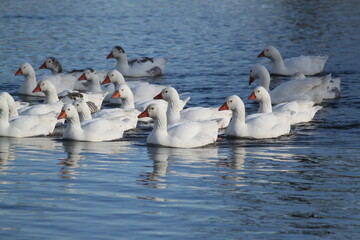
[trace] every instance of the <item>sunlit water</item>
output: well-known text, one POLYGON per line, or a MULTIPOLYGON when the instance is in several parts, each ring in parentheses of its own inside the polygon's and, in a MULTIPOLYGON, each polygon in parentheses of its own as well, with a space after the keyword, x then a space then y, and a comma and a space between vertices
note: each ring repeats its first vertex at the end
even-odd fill
MULTIPOLYGON (((40 1, 0 1, 0 58, 0 79, 2 91, 8 91, 18 99, 17 91, 24 78, 13 75, 21 63, 29 62, 37 69, 47 56, 56 56, 66 70, 89 67, 99 70, 111 70, 116 62, 104 59, 114 45, 122 45, 130 57, 145 56, 166 56, 170 58, 164 77, 144 80, 172 85, 181 93, 188 93, 192 98, 188 106, 206 106, 219 107, 229 95, 236 94, 244 99, 248 113, 255 112, 257 106, 246 99, 254 86, 248 86, 249 68, 254 64, 270 65, 268 59, 257 59, 256 55, 267 45, 277 46, 284 56, 325 54, 330 56, 324 71, 342 79, 341 98, 325 102, 313 121, 293 127, 291 135, 272 140, 236 140, 223 138, 213 145, 197 149, 176 149, 146 146, 146 137, 152 127, 143 126, 126 134, 122 141, 93 143, 62 141, 59 136, 22 139, 0 138, 0 239, 356 239, 360 239, 359 183, 360 125, 359 121, 360 39, 360 4, 356 1, 274 1, 40 1)), ((286 77, 273 78, 275 84, 287 81, 286 77)), ((49 74, 48 70, 35 70, 38 75, 49 74)))

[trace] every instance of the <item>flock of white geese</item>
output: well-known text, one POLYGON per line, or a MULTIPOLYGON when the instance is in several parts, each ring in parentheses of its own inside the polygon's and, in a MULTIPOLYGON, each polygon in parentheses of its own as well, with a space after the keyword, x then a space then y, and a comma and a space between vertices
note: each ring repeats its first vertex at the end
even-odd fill
POLYGON ((64 73, 61 65, 57 59, 53 57, 46 59, 39 69, 49 69, 53 73, 37 81, 34 69, 29 63, 22 63, 15 75, 23 75, 25 79, 19 89, 19 94, 44 97, 43 103, 33 105, 26 102, 17 101, 7 92, 0 93, 0 136, 17 137, 45 136, 53 133, 56 127, 61 129, 63 138, 79 141, 109 141, 123 138, 124 131, 136 128, 139 122, 153 122, 153 128, 147 138, 147 143, 171 147, 188 148, 198 147, 214 143, 218 140, 219 129, 225 129, 225 135, 242 138, 274 138, 290 133, 291 125, 311 121, 316 113, 323 107, 319 105, 324 99, 338 98, 340 94, 340 78, 332 78, 330 74, 323 76, 310 76, 321 73, 328 58, 327 56, 302 56, 283 59, 279 51, 273 46, 266 47, 258 56, 269 58, 272 64, 270 71, 261 65, 254 65, 250 70, 249 85, 258 78, 258 85, 247 99, 259 102, 258 113, 246 115, 244 103, 238 95, 229 96, 221 106, 211 108, 199 107, 185 108, 188 98, 182 99, 174 87, 135 81, 126 82, 124 77, 142 77, 163 75, 168 58, 144 58, 129 60, 123 48, 116 45, 106 57, 117 59, 116 69, 106 72, 97 72, 92 69, 80 70, 64 73), (291 76, 289 80, 270 90, 271 74, 291 76), (103 101, 120 104, 120 108, 102 108, 103 101))

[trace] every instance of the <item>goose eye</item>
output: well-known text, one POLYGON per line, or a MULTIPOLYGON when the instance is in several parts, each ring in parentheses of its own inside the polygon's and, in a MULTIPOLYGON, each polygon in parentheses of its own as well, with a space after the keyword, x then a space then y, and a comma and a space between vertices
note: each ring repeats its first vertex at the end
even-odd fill
POLYGON ((151 109, 152 110, 154 110, 153 106, 151 109))
POLYGON ((79 106, 79 104, 76 105, 79 106))
POLYGON ((124 89, 121 89, 121 91, 124 91, 124 89))
POLYGON ((228 101, 231 103, 234 101, 232 100, 228 101))
POLYGON ((66 109, 69 111, 70 111, 70 108, 66 109))
POLYGON ((115 74, 110 75, 113 77, 114 75, 115 74))
POLYGON ((266 51, 269 51, 269 49, 266 49, 266 51))
POLYGON ((250 70, 250 73, 252 73, 252 70, 250 70))
POLYGON ((257 90, 257 92, 260 92, 260 90, 257 90))

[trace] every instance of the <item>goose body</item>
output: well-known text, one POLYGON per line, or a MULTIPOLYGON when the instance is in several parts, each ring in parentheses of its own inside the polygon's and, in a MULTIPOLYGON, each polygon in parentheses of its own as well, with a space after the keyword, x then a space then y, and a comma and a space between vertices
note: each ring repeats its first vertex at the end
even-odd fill
POLYGON ((57 122, 55 113, 50 113, 43 115, 32 115, 20 116, 9 119, 9 107, 6 99, 4 96, 0 96, 0 136, 14 137, 23 138, 21 137, 43 136, 50 135, 53 131, 57 122))
POLYGON ((282 103, 272 107, 271 98, 268 92, 261 86, 257 86, 254 90, 248 99, 251 100, 255 100, 259 102, 259 106, 258 113, 285 112, 289 112, 291 116, 291 124, 294 124, 311 121, 318 110, 323 108, 320 106, 314 106, 315 103, 311 101, 294 101, 282 103))
POLYGON ((264 66, 260 65, 257 65, 251 68, 250 73, 249 84, 251 84, 254 80, 259 78, 259 85, 264 87, 269 93, 271 97, 272 103, 275 104, 286 102, 290 102, 296 100, 305 100, 312 101, 316 103, 321 103, 327 91, 328 82, 332 79, 330 74, 320 78, 307 78, 300 81, 298 80, 291 80, 281 84, 274 88, 273 90, 269 91, 270 81, 270 74, 264 66))
POLYGON ((122 47, 118 46, 115 46, 108 55, 106 59, 115 58, 117 62, 116 69, 121 72, 124 76, 131 77, 139 77, 156 76, 163 75, 166 64, 168 60, 167 58, 153 58, 145 57, 137 59, 128 60, 127 55, 122 47))
POLYGON ((230 110, 233 112, 231 120, 228 126, 225 131, 226 135, 234 137, 262 139, 263 138, 274 138, 290 133, 290 115, 288 112, 272 113, 255 114, 254 116, 250 115, 245 119, 245 107, 243 102, 237 95, 232 95, 226 99, 226 101, 219 109, 219 111, 226 110, 230 110))
POLYGON ((16 101, 14 99, 9 93, 5 92, 1 92, 0 95, 1 96, 5 97, 6 100, 9 108, 9 119, 10 119, 14 117, 18 116, 18 110, 29 106, 29 104, 28 102, 24 102, 16 101))
POLYGON ((204 146, 212 143, 216 142, 218 133, 218 125, 216 121, 192 121, 184 122, 177 124, 168 127, 166 113, 166 108, 162 106, 155 103, 149 105, 144 112, 139 115, 139 118, 146 117, 150 117, 154 119, 154 125, 153 129, 147 138, 147 143, 157 145, 172 147, 183 148, 192 148, 204 146))
POLYGON ((62 109, 60 115, 59 113, 58 119, 62 119, 66 118, 68 123, 64 131, 63 138, 68 139, 80 141, 89 141, 96 142, 105 141, 109 141, 122 138, 124 129, 117 121, 102 119, 96 118, 98 119, 89 120, 82 124, 81 124, 78 113, 76 109, 73 105, 69 104, 65 104, 62 109))
POLYGON ((300 72, 306 75, 314 75, 322 72, 328 58, 328 56, 302 56, 283 59, 280 53, 276 48, 272 46, 267 46, 257 57, 266 57, 270 59, 272 64, 271 71, 270 69, 271 74, 283 75, 287 75, 289 76, 297 72, 300 72))
POLYGON ((73 106, 74 105, 79 114, 80 120, 81 122, 85 122, 90 120, 99 119, 105 119, 113 121, 117 121, 118 124, 122 126, 124 131, 131 129, 136 128, 138 111, 136 112, 131 111, 127 111, 123 109, 103 109, 97 112, 96 112, 92 115, 90 110, 89 107, 84 100, 79 99, 75 101, 74 100, 73 106), (118 114, 121 112, 123 114, 118 114), (123 110, 121 111, 118 110, 123 110))
POLYGON ((219 128, 225 128, 229 124, 231 117, 231 111, 225 111, 219 112, 216 108, 194 107, 183 109, 183 104, 176 89, 172 87, 165 87, 156 97, 155 95, 154 99, 163 99, 168 102, 167 108, 167 112, 166 112, 168 124, 171 125, 186 121, 197 121, 202 120, 221 119, 219 126, 219 128))

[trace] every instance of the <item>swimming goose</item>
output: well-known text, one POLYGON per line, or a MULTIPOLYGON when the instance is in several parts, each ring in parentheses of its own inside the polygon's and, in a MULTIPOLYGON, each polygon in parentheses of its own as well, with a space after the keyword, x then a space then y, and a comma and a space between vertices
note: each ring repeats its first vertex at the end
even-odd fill
POLYGON ((314 75, 319 73, 323 71, 324 66, 329 56, 303 56, 288 58, 283 60, 283 59, 280 53, 276 48, 272 46, 268 46, 256 57, 266 57, 270 59, 272 64, 271 71, 270 69, 271 74, 286 75, 291 75, 297 72, 300 72, 306 75, 314 75))
POLYGON ((43 96, 45 95, 41 92, 32 93, 34 92, 32 92, 34 88, 35 88, 37 84, 35 72, 30 63, 23 63, 18 69, 15 74, 15 76, 22 75, 25 77, 25 80, 20 87, 20 88, 18 91, 19 94, 35 96, 43 96))
POLYGON ((318 110, 323 108, 320 106, 314 106, 315 103, 312 101, 294 101, 282 103, 272 107, 270 94, 268 92, 263 86, 257 86, 248 98, 250 100, 255 100, 259 102, 259 106, 258 113, 284 112, 287 111, 291 114, 291 124, 294 124, 311 121, 318 110))
POLYGON ((225 131, 225 134, 229 136, 244 138, 254 138, 258 139, 267 138, 274 138, 290 133, 290 114, 287 112, 271 113, 255 114, 255 116, 250 115, 245 119, 245 107, 243 102, 237 95, 232 95, 226 99, 226 101, 219 109, 219 111, 227 110, 231 110, 233 114, 230 122, 228 126, 225 131))
POLYGON ((133 59, 128 61, 127 56, 123 48, 119 46, 115 46, 109 54, 108 53, 107 59, 114 58, 117 60, 116 69, 121 72, 124 76, 133 77, 137 77, 156 76, 163 75, 166 64, 168 60, 167 58, 153 58, 145 57, 137 59, 133 59))
POLYGON ((307 78, 300 81, 298 80, 293 80, 285 82, 277 86, 273 90, 269 91, 270 82, 271 78, 269 73, 265 67, 261 65, 254 65, 250 71, 249 84, 251 84, 255 79, 259 78, 259 85, 264 87, 269 93, 271 97, 272 104, 276 104, 284 102, 290 102, 296 100, 306 100, 313 101, 316 103, 321 103, 327 90, 328 82, 332 79, 330 74, 320 78, 307 78))
POLYGON ((87 85, 82 82, 78 82, 77 79, 81 74, 84 70, 85 69, 76 70, 76 69, 69 71, 71 72, 64 73, 62 66, 57 58, 53 57, 48 57, 39 68, 40 69, 47 69, 51 70, 52 74, 57 76, 61 78, 61 80, 66 82, 69 81, 74 83, 74 85, 73 89, 68 90, 86 91, 87 85))
POLYGON ((124 130, 122 126, 116 121, 104 119, 99 119, 99 118, 87 121, 82 125, 80 121, 78 112, 72 104, 65 104, 62 109, 60 115, 59 113, 58 119, 67 119, 67 125, 64 131, 63 138, 68 139, 80 141, 89 141, 96 142, 105 141, 109 141, 122 138, 124 130))
POLYGON ((89 107, 84 100, 80 99, 79 99, 75 101, 74 100, 73 104, 78 112, 79 113, 80 121, 83 122, 94 119, 101 118, 99 119, 115 120, 123 127, 124 131, 131 129, 136 128, 138 118, 137 120, 138 111, 134 112, 135 111, 127 111, 123 109, 103 109, 97 112, 92 116, 91 112, 89 107), (122 114, 115 114, 121 112, 118 110, 122 110, 122 114))
POLYGON ((213 119, 221 119, 219 126, 219 128, 225 128, 229 124, 231 117, 231 111, 227 111, 219 112, 217 108, 194 107, 183 109, 183 101, 179 97, 179 95, 176 89, 172 87, 165 87, 159 94, 154 97, 154 99, 163 99, 168 102, 166 115, 167 115, 168 124, 171 125, 181 122, 186 121, 210 120, 213 119))
POLYGON ((9 119, 9 107, 5 96, 0 96, 0 136, 15 137, 22 138, 20 137, 43 136, 48 135, 52 133, 54 129, 57 122, 55 113, 51 113, 43 115, 30 115, 20 116, 9 119))
MULTIPOLYGON (((134 101, 137 102, 141 102, 153 99, 153 97, 159 93, 162 89, 166 87, 165 85, 151 84, 147 82, 133 81, 129 81, 127 82, 126 82, 131 89, 132 92, 134 96, 134 101)), ((102 84, 104 84, 113 83, 115 87, 116 90, 120 84, 125 83, 125 80, 122 74, 117 70, 113 70, 108 73, 106 77, 103 81, 102 84)))
MULTIPOLYGON (((341 86, 341 79, 339 78, 331 78, 326 87, 327 89, 325 93, 323 98, 326 99, 333 99, 341 97, 340 96, 341 86)), ((308 78, 302 73, 297 72, 291 76, 291 80, 302 80, 308 78)), ((310 78, 321 78, 319 77, 307 77, 310 78)))
POLYGON ((177 124, 168 127, 166 113, 166 108, 163 106, 155 103, 149 105, 144 112, 143 112, 137 117, 141 118, 146 117, 150 117, 154 119, 154 125, 153 129, 150 133, 147 138, 147 143, 152 144, 171 147, 184 148, 192 148, 204 146, 212 143, 216 142, 218 134, 218 123, 215 121, 192 121, 184 122, 177 124))

